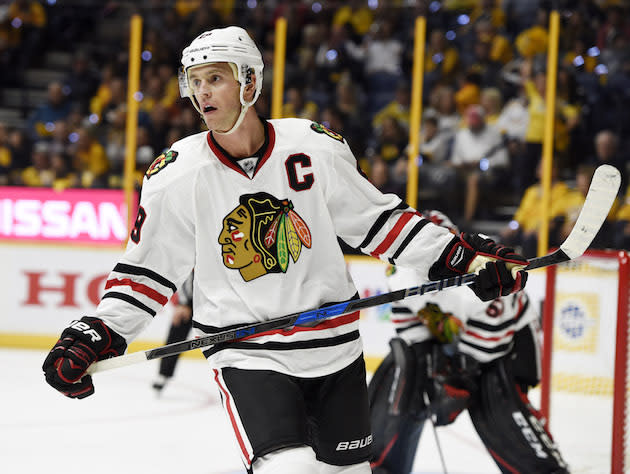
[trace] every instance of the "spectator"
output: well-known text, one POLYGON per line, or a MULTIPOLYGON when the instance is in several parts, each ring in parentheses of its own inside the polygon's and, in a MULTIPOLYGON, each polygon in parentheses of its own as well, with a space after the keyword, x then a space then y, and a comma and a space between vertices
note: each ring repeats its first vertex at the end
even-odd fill
POLYGON ((19 184, 21 178, 19 177, 23 169, 30 165, 31 161, 31 152, 32 144, 24 131, 16 128, 9 132, 8 142, 11 153, 13 171, 12 169, 10 181, 15 184, 19 184))
POLYGON ((347 24, 351 26, 353 35, 357 37, 362 37, 368 33, 373 22, 373 17, 372 10, 361 0, 351 0, 348 4, 340 6, 335 12, 332 21, 332 26, 337 26, 347 24))
MULTIPOLYGON (((522 65, 522 76, 524 89, 528 100, 528 126, 525 138, 526 143, 525 152, 519 156, 515 168, 520 171, 515 176, 515 186, 520 193, 535 181, 535 164, 539 159, 542 153, 542 145, 544 138, 546 82, 546 72, 540 69, 533 72, 533 61, 524 61, 522 65)), ((560 145, 563 150, 568 146, 568 130, 575 126, 578 112, 573 105, 559 97, 556 103, 556 114, 554 128, 554 140, 556 147, 560 145)))
POLYGON ((364 141, 364 108, 360 96, 360 88, 353 84, 349 75, 345 75, 336 86, 335 104, 341 114, 344 123, 343 127, 344 131, 343 135, 351 137, 347 140, 351 143, 358 144, 358 140, 364 141))
POLYGON ((159 103, 154 105, 150 113, 150 118, 148 126, 150 137, 150 142, 155 146, 156 150, 163 150, 168 145, 166 142, 166 137, 171 124, 170 115, 168 109, 163 104, 159 103))
POLYGON ((29 62, 35 57, 38 57, 36 51, 42 40, 43 31, 47 23, 47 19, 46 12, 41 4, 35 0, 14 0, 9 6, 8 15, 9 21, 14 31, 11 33, 14 35, 19 46, 20 53, 15 56, 17 63, 13 66, 22 72, 29 66, 29 62))
POLYGON ((52 132, 50 143, 50 149, 51 153, 55 152, 64 153, 68 150, 71 145, 70 138, 70 131, 67 120, 58 120, 54 122, 52 132))
POLYGON ((630 71, 630 53, 628 49, 630 41, 626 36, 620 33, 616 33, 610 40, 610 45, 601 52, 601 62, 606 66, 606 70, 609 77, 614 77, 620 75, 626 75, 626 81, 630 71))
POLYGON ((122 171, 124 166, 125 153, 126 119, 126 105, 122 104, 108 114, 110 122, 106 128, 105 144, 105 149, 107 160, 111 168, 111 173, 115 175, 122 175, 122 171))
POLYGON ((443 164, 448 157, 448 140, 444 132, 439 129, 437 116, 434 114, 425 114, 425 119, 421 129, 420 148, 420 152, 422 156, 423 166, 427 163, 438 163, 443 164))
POLYGON ((407 144, 406 133, 400 124, 394 117, 389 116, 384 118, 380 131, 375 142, 370 147, 368 151, 368 156, 371 156, 374 183, 379 189, 398 194, 400 196, 404 196, 404 187, 406 180, 406 166, 401 170, 398 166, 405 161, 402 157, 407 144))
POLYGON ((602 130, 595 135, 594 143, 595 153, 586 160, 586 164, 596 167, 603 164, 608 164, 617 168, 622 174, 622 179, 624 183, 624 188, 627 181, 627 174, 629 170, 627 168, 627 158, 621 155, 619 147, 619 136, 610 130, 602 130))
POLYGON ((446 82, 452 81, 459 63, 459 54, 456 48, 447 42, 444 31, 440 29, 436 29, 430 32, 424 62, 425 79, 427 88, 430 89, 438 80, 442 80, 446 82))
POLYGON ((439 85, 431 91, 429 99, 429 107, 426 114, 435 113, 438 120, 438 127, 440 132, 445 134, 446 138, 452 138, 460 127, 461 117, 457 111, 454 92, 452 87, 439 85))
POLYGON ((173 73, 173 69, 169 63, 160 63, 157 67, 157 73, 163 85, 162 89, 163 93, 161 98, 161 102, 165 107, 169 108, 173 107, 180 98, 179 88, 177 75, 173 73))
MULTIPOLYGON (((457 212, 455 208, 459 203, 454 199, 450 197, 450 192, 443 191, 456 188, 456 172, 448 161, 450 149, 451 140, 447 133, 439 129, 437 116, 432 113, 426 113, 421 129, 420 148, 421 161, 418 170, 418 197, 425 206, 429 200, 436 205, 432 206, 447 211, 457 212)), ((407 161, 399 160, 404 162, 404 170, 403 164, 399 164, 397 169, 398 173, 406 173, 407 161)))
POLYGON ((595 155, 591 157, 588 164, 596 166, 603 164, 609 164, 614 166, 620 168, 624 161, 619 154, 619 138, 616 134, 609 130, 602 130, 596 134, 594 142, 595 148, 595 155))
MULTIPOLYGON (((562 225, 560 229, 560 241, 564 241, 572 230, 583 206, 596 167, 589 165, 580 165, 577 171, 575 181, 575 188, 563 196, 561 205, 563 213, 562 218, 562 225)), ((614 239, 614 218, 619 208, 619 203, 615 200, 605 221, 590 246, 590 248, 599 249, 612 247, 614 239)))
POLYGON ((497 4, 496 0, 482 0, 476 3, 475 7, 470 14, 470 24, 476 26, 480 21, 488 21, 492 27, 499 29, 504 27, 506 23, 506 16, 504 11, 497 4))
POLYGON ((108 85, 109 92, 109 96, 106 101, 107 102, 102 103, 101 118, 105 125, 108 125, 115 121, 118 113, 121 108, 126 106, 127 99, 126 82, 122 77, 113 77, 108 85))
POLYGON ((282 117, 291 117, 307 119, 314 121, 318 121, 318 106, 313 101, 305 100, 303 89, 297 86, 290 86, 286 92, 286 102, 283 106, 282 113, 282 117))
POLYGON ((496 125, 500 132, 506 136, 508 140, 515 140, 524 144, 528 128, 529 120, 529 114, 527 106, 527 99, 521 87, 521 92, 516 96, 512 98, 504 105, 496 122, 496 125))
POLYGON ((363 54, 364 54, 357 45, 353 43, 349 36, 347 25, 340 25, 331 27, 327 35, 323 35, 323 40, 319 45, 314 58, 318 78, 324 82, 327 95, 332 94, 334 86, 341 78, 344 72, 350 72, 353 77, 357 77, 361 74, 359 70, 363 54))
POLYGON ((480 106, 484 109, 486 116, 486 123, 492 126, 496 126, 497 123, 502 110, 502 96, 500 90, 495 87, 481 89, 480 98, 480 106))
POLYGON ((49 144, 43 140, 35 143, 31 157, 31 164, 21 172, 19 180, 21 185, 32 187, 47 187, 51 186, 54 179, 54 174, 50 168, 49 144))
POLYGON ((79 172, 81 186, 86 188, 97 187, 106 187, 105 176, 110 167, 104 148, 93 136, 91 132, 88 128, 84 127, 77 131, 78 137, 74 147, 71 149, 72 155, 73 169, 79 172))
POLYGON ((64 151, 53 151, 50 156, 50 168, 53 175, 52 188, 57 191, 61 191, 68 188, 78 187, 79 183, 78 176, 70 169, 70 156, 64 151))
POLYGON ((90 100, 89 109, 91 113, 102 117, 102 112, 104 108, 109 102, 111 99, 112 93, 111 89, 114 78, 114 64, 110 62, 104 65, 101 69, 100 74, 101 74, 100 83, 94 95, 90 100))
POLYGON ((0 186, 5 186, 9 184, 10 173, 13 168, 13 161, 11 149, 9 145, 9 130, 6 124, 0 121, 0 186))
POLYGON ((403 44, 395 37, 394 25, 392 21, 387 19, 383 19, 374 23, 372 29, 373 33, 365 37, 363 46, 365 51, 365 58, 364 62, 366 81, 366 92, 370 98, 367 106, 369 116, 373 115, 394 98, 394 91, 392 85, 400 82, 402 75, 403 44))
POLYGON ((405 130, 409 130, 410 110, 410 93, 409 84, 402 82, 397 86, 395 96, 393 100, 375 114, 371 124, 377 133, 383 125, 383 122, 388 118, 394 118, 405 130))
POLYGON ((34 141, 44 138, 49 138, 54 127, 54 121, 66 119, 71 111, 71 105, 64 93, 62 84, 59 82, 52 82, 48 87, 47 101, 43 104, 35 109, 29 118, 27 126, 29 131, 30 136, 34 141))
POLYGON ((497 29, 490 20, 485 19, 481 19, 475 24, 475 29, 477 40, 480 41, 487 42, 490 46, 489 58, 493 61, 502 64, 506 64, 513 59, 514 54, 512 45, 505 36, 497 33, 497 29))
MULTIPOLYGON (((541 205, 542 193, 541 178, 542 166, 540 161, 536 169, 536 174, 538 178, 538 182, 528 187, 522 197, 517 210, 509 224, 501 233, 501 241, 506 245, 519 247, 524 256, 531 258, 537 256, 538 236, 542 221, 542 212, 541 205)), ((550 197, 549 226, 549 245, 553 247, 560 244, 559 233, 561 222, 559 218, 563 215, 564 197, 571 192, 566 183, 558 179, 558 165, 553 163, 552 168, 550 197)))
POLYGON ((469 107, 466 113, 466 119, 467 127, 460 130, 456 133, 451 158, 451 162, 458 172, 458 180, 465 191, 464 202, 464 221, 469 224, 477 213, 481 190, 485 193, 492 191, 508 164, 508 157, 501 136, 495 128, 486 125, 484 111, 479 105, 469 107))
POLYGON ((597 32, 597 46, 600 50, 604 50, 613 46, 615 39, 620 36, 625 38, 626 40, 630 40, 630 24, 627 19, 627 12, 621 6, 612 4, 606 8, 606 20, 599 28, 597 32))
POLYGON ((478 105, 480 102, 481 78, 480 74, 474 70, 470 70, 459 78, 458 82, 459 84, 459 88, 455 94, 455 102, 459 113, 463 115, 468 108, 473 105, 478 105))
POLYGON ((516 37, 515 44, 517 50, 520 55, 526 59, 530 59, 539 54, 543 54, 547 52, 548 38, 548 34, 547 30, 548 24, 547 13, 544 9, 540 8, 537 10, 535 22, 531 27, 523 31, 516 37))
POLYGON ((90 98, 94 96, 99 84, 98 74, 92 69, 87 56, 85 52, 79 51, 74 57, 72 63, 70 72, 65 78, 63 82, 68 91, 69 99, 75 104, 79 106, 81 113, 88 114, 88 106, 90 98))
POLYGON ((479 82, 480 88, 498 86, 499 74, 502 66, 499 62, 492 59, 491 52, 492 45, 489 41, 478 37, 474 42, 472 58, 463 65, 469 73, 476 73, 479 77, 479 82))

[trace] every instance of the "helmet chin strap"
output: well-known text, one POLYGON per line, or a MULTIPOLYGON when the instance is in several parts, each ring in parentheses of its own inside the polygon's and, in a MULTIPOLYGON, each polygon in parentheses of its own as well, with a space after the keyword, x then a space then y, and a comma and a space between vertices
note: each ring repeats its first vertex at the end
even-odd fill
POLYGON ((239 115, 233 126, 228 130, 224 132, 213 130, 213 134, 214 133, 222 135, 228 135, 234 132, 241 124, 245 116, 247 111, 250 106, 248 105, 241 105, 241 110, 239 115))

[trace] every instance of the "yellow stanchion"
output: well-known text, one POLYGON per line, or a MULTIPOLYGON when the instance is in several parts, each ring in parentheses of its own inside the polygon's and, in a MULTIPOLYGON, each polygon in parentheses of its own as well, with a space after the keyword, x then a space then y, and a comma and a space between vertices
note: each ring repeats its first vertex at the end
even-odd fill
POLYGON ((126 119, 125 148, 124 177, 123 177, 126 206, 128 216, 127 220, 128 226, 128 236, 131 231, 135 218, 133 214, 133 210, 135 206, 134 197, 134 176, 136 164, 136 156, 138 113, 139 105, 136 95, 139 91, 140 63, 141 59, 142 17, 136 14, 131 17, 130 30, 129 57, 127 96, 127 110, 126 119))
POLYGON ((285 17, 279 17, 276 22, 274 56, 273 79, 271 117, 273 119, 282 118, 283 94, 284 84, 285 61, 287 24, 285 17))
POLYGON ((408 169, 406 199, 408 204, 413 208, 417 208, 418 202, 418 169, 417 158, 419 154, 419 140, 422 110, 423 76, 425 47, 426 25, 426 18, 421 16, 416 19, 415 25, 414 44, 414 51, 412 75, 412 83, 410 117, 409 137, 408 156, 408 169))
POLYGON ((549 240, 549 224, 552 168, 554 144, 554 128, 556 101, 556 88, 558 49, 559 26, 560 22, 558 11, 553 10, 550 15, 549 42, 548 46, 545 106, 545 123, 543 145, 542 168, 542 185, 541 213, 542 219, 539 233, 537 255, 541 256, 547 253, 549 240))

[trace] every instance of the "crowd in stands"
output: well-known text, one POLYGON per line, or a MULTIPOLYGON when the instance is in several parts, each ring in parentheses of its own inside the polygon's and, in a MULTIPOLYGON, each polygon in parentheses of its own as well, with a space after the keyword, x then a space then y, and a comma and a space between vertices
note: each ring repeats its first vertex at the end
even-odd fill
MULTIPOLYGON (((544 132, 550 4, 543 0, 438 0, 264 1, 155 0, 144 2, 92 2, 89 8, 74 8, 73 2, 18 0, 0 6, 0 87, 20 87, 24 70, 35 65, 46 50, 72 41, 73 62, 64 79, 48 85, 47 100, 30 112, 23 129, 0 122, 0 185, 47 186, 59 189, 70 187, 120 187, 125 151, 128 30, 101 39, 93 37, 101 20, 140 12, 144 20, 137 158, 138 182, 147 166, 175 140, 203 129, 202 122, 190 105, 179 97, 177 75, 181 51, 196 35, 211 28, 232 23, 245 27, 262 47, 265 64, 265 88, 255 107, 261 115, 269 118, 275 21, 280 15, 288 19, 283 115, 315 120, 344 135, 368 176, 380 189, 405 197, 415 17, 422 14, 427 20, 419 165, 419 208, 440 208, 456 218, 464 229, 478 219, 497 217, 499 208, 519 208, 501 236, 524 248, 527 256, 535 254, 535 232, 540 225, 538 176, 544 132)), ((551 245, 558 243, 583 199, 583 181, 587 186, 596 164, 611 163, 622 171, 624 188, 600 246, 626 246, 630 240, 630 191, 626 193, 630 137, 630 4, 622 0, 556 1, 561 20, 554 134, 554 176, 551 245)))

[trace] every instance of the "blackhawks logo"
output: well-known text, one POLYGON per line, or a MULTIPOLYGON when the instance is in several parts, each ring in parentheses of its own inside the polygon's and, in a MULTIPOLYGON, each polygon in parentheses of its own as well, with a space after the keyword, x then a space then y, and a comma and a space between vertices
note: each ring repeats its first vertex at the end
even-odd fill
POLYGON ((178 152, 173 150, 169 150, 165 153, 163 153, 155 159, 146 172, 147 179, 149 179, 163 169, 169 164, 175 161, 178 155, 178 152))
POLYGON ((316 132, 321 134, 325 134, 332 138, 341 142, 343 142, 343 137, 339 134, 329 129, 323 125, 319 123, 315 122, 312 122, 310 128, 316 132))
POLYGON ((261 192, 241 196, 239 200, 240 204, 224 218, 219 240, 224 265, 228 268, 238 270, 245 281, 249 281, 269 273, 286 272, 291 258, 295 264, 299 258, 303 247, 310 248, 312 243, 310 229, 294 209, 291 200, 280 200, 267 193, 261 192))

